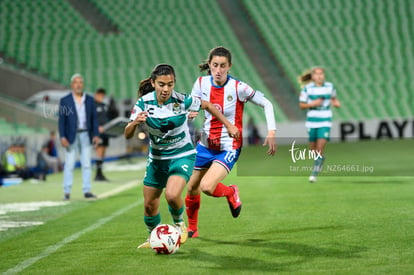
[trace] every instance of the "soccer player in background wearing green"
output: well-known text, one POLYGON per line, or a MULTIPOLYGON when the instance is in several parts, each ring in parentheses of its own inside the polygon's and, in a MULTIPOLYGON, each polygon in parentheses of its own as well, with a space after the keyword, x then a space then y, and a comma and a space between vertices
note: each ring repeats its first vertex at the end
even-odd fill
POLYGON ((321 171, 325 157, 324 156, 324 148, 330 137, 330 131, 332 124, 332 116, 331 105, 338 108, 340 107, 340 103, 336 96, 336 91, 332 83, 328 82, 325 82, 325 70, 321 67, 315 67, 310 70, 299 77, 299 83, 303 86, 299 99, 299 105, 301 109, 306 109, 307 113, 306 126, 308 131, 310 148, 309 149, 318 152, 318 157, 314 160, 314 164, 312 172, 309 178, 309 182, 315 182, 319 171, 321 171))
MULTIPOLYGON (((165 196, 169 206, 169 210, 174 223, 181 234, 181 244, 187 240, 187 229, 183 218, 184 208, 182 193, 193 171, 196 152, 189 133, 188 122, 188 111, 197 111, 201 108, 206 110, 222 122, 236 140, 240 134, 238 128, 230 123, 210 102, 202 100, 196 97, 179 93, 174 90, 176 79, 174 68, 166 64, 159 64, 154 69, 149 77, 140 82, 138 92, 139 98, 131 113, 129 124, 126 126, 124 134, 126 138, 131 138, 138 124, 147 123, 150 140, 150 147, 143 189, 144 201, 144 222, 149 233, 162 221, 159 211, 160 197, 165 187, 165 196)), ((140 248, 150 248, 149 239, 137 247, 140 248)))

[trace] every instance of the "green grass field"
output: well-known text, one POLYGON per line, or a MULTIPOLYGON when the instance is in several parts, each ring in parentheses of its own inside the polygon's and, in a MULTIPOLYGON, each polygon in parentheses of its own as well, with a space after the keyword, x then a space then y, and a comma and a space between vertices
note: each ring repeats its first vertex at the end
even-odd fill
MULTIPOLYGON (((254 176, 243 176, 241 169, 252 168, 260 175, 262 165, 274 169, 267 163, 278 160, 269 159, 264 155, 265 149, 261 147, 247 147, 243 152, 236 170, 225 180, 225 184, 238 184, 243 204, 241 216, 236 219, 232 218, 225 200, 202 196, 202 207, 200 213, 200 238, 189 239, 175 255, 156 255, 149 249, 136 250, 136 246, 147 238, 143 220, 142 178, 144 173, 142 169, 137 171, 107 172, 107 176, 112 179, 112 183, 94 183, 94 190, 98 195, 107 194, 111 190, 117 190, 134 180, 137 184, 129 189, 96 201, 86 201, 82 198, 80 183, 80 171, 76 171, 73 199, 69 204, 27 212, 10 212, 0 216, 0 224, 9 221, 44 221, 43 225, 16 228, 0 231, 0 273, 43 274, 266 274, 283 273, 300 274, 305 273, 328 274, 414 274, 414 190, 413 161, 405 151, 412 150, 412 140, 328 144, 327 163, 369 163, 379 172, 378 176, 367 174, 352 176, 341 174, 322 175, 315 184, 307 183, 307 176, 254 176), (399 152, 397 148, 407 149, 399 152)), ((52 175, 46 183, 33 184, 29 182, 0 189, 0 210, 6 203, 38 201, 62 201, 61 175, 52 175)), ((171 223, 164 199, 161 205, 162 222, 171 223)), ((283 157, 291 146, 280 146, 278 154, 283 157)))

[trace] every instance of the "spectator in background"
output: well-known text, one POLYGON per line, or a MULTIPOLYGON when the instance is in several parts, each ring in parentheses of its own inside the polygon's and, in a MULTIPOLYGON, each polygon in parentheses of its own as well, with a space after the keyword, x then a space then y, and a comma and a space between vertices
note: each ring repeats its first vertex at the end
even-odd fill
POLYGON ((95 153, 96 151, 96 172, 95 181, 109 181, 104 175, 102 171, 102 168, 105 156, 107 146, 109 145, 109 137, 103 133, 103 125, 107 123, 110 119, 109 118, 109 110, 108 105, 104 103, 105 95, 106 97, 106 92, 104 88, 100 88, 96 90, 94 97, 95 103, 98 122, 98 128, 100 135, 101 142, 96 145, 95 153))
POLYGON ((119 111, 117 107, 115 99, 111 96, 109 97, 108 110, 108 116, 109 120, 111 120, 118 117, 119 115, 119 111))
POLYGON ((56 132, 54 131, 50 131, 50 137, 47 143, 48 149, 48 155, 52 157, 58 157, 58 154, 55 139, 56 141, 56 132))
POLYGON ((71 77, 71 86, 72 92, 67 95, 60 100, 59 113, 59 132, 62 146, 65 148, 65 159, 63 184, 64 192, 64 199, 69 201, 73 178, 73 172, 75 165, 76 156, 79 150, 82 169, 83 192, 86 199, 97 198, 91 191, 91 152, 92 144, 99 144, 98 122, 96 113, 96 109, 93 97, 90 96, 83 92, 84 84, 84 79, 80 74, 76 74, 71 77))
POLYGON ((34 174, 27 166, 26 162, 25 149, 25 144, 11 144, 9 148, 5 153, 3 160, 3 165, 5 169, 8 176, 16 176, 25 179, 33 178, 34 174))
MULTIPOLYGON (((44 144, 41 149, 37 156, 37 170, 40 171, 40 175, 43 175, 45 172, 46 174, 49 172, 50 168, 54 174, 55 173, 59 171, 59 160, 55 157, 50 156, 48 152, 49 152, 49 148, 48 144, 44 144)), ((45 180, 45 177, 41 176, 40 180, 45 180)))
POLYGON ((62 169, 62 165, 59 157, 58 154, 56 143, 56 133, 53 129, 51 132, 50 130, 50 136, 48 141, 47 142, 47 152, 48 156, 53 157, 51 158, 57 159, 58 163, 58 171, 61 171, 62 169))

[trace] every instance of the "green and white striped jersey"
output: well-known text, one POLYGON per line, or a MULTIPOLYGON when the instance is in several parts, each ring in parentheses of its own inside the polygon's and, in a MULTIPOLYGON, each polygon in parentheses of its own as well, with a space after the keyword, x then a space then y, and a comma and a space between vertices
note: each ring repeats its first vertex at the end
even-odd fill
POLYGON ((130 117, 131 121, 135 119, 140 112, 145 111, 149 113, 146 122, 148 127, 150 142, 149 157, 155 159, 161 160, 182 157, 196 153, 189 131, 188 124, 187 111, 200 111, 201 101, 199 98, 183 94, 173 91, 171 97, 162 105, 158 104, 155 91, 145 95, 137 100, 136 104, 133 109, 130 117))
POLYGON ((313 82, 308 84, 302 89, 299 100, 304 103, 308 103, 319 98, 324 98, 322 105, 313 108, 309 108, 307 112, 307 118, 305 126, 308 128, 332 127, 332 112, 330 107, 331 103, 331 98, 336 98, 336 91, 332 83, 326 82, 321 86, 316 86, 313 82))

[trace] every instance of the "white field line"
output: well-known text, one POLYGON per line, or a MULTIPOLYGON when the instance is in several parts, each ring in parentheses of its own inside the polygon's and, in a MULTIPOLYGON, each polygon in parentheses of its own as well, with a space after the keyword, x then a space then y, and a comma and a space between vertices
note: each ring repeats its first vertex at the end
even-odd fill
POLYGON ((108 191, 99 195, 98 196, 99 199, 103 199, 114 195, 126 190, 130 189, 136 186, 139 186, 139 182, 138 180, 134 180, 129 182, 114 189, 108 191))
POLYGON ((69 236, 58 243, 55 244, 48 247, 42 252, 38 255, 27 259, 14 267, 6 271, 4 274, 16 274, 21 272, 38 261, 52 254, 62 247, 71 242, 79 238, 83 235, 92 231, 107 223, 113 219, 123 214, 133 208, 143 203, 143 199, 135 202, 111 214, 110 216, 102 218, 95 223, 88 227, 69 236))

